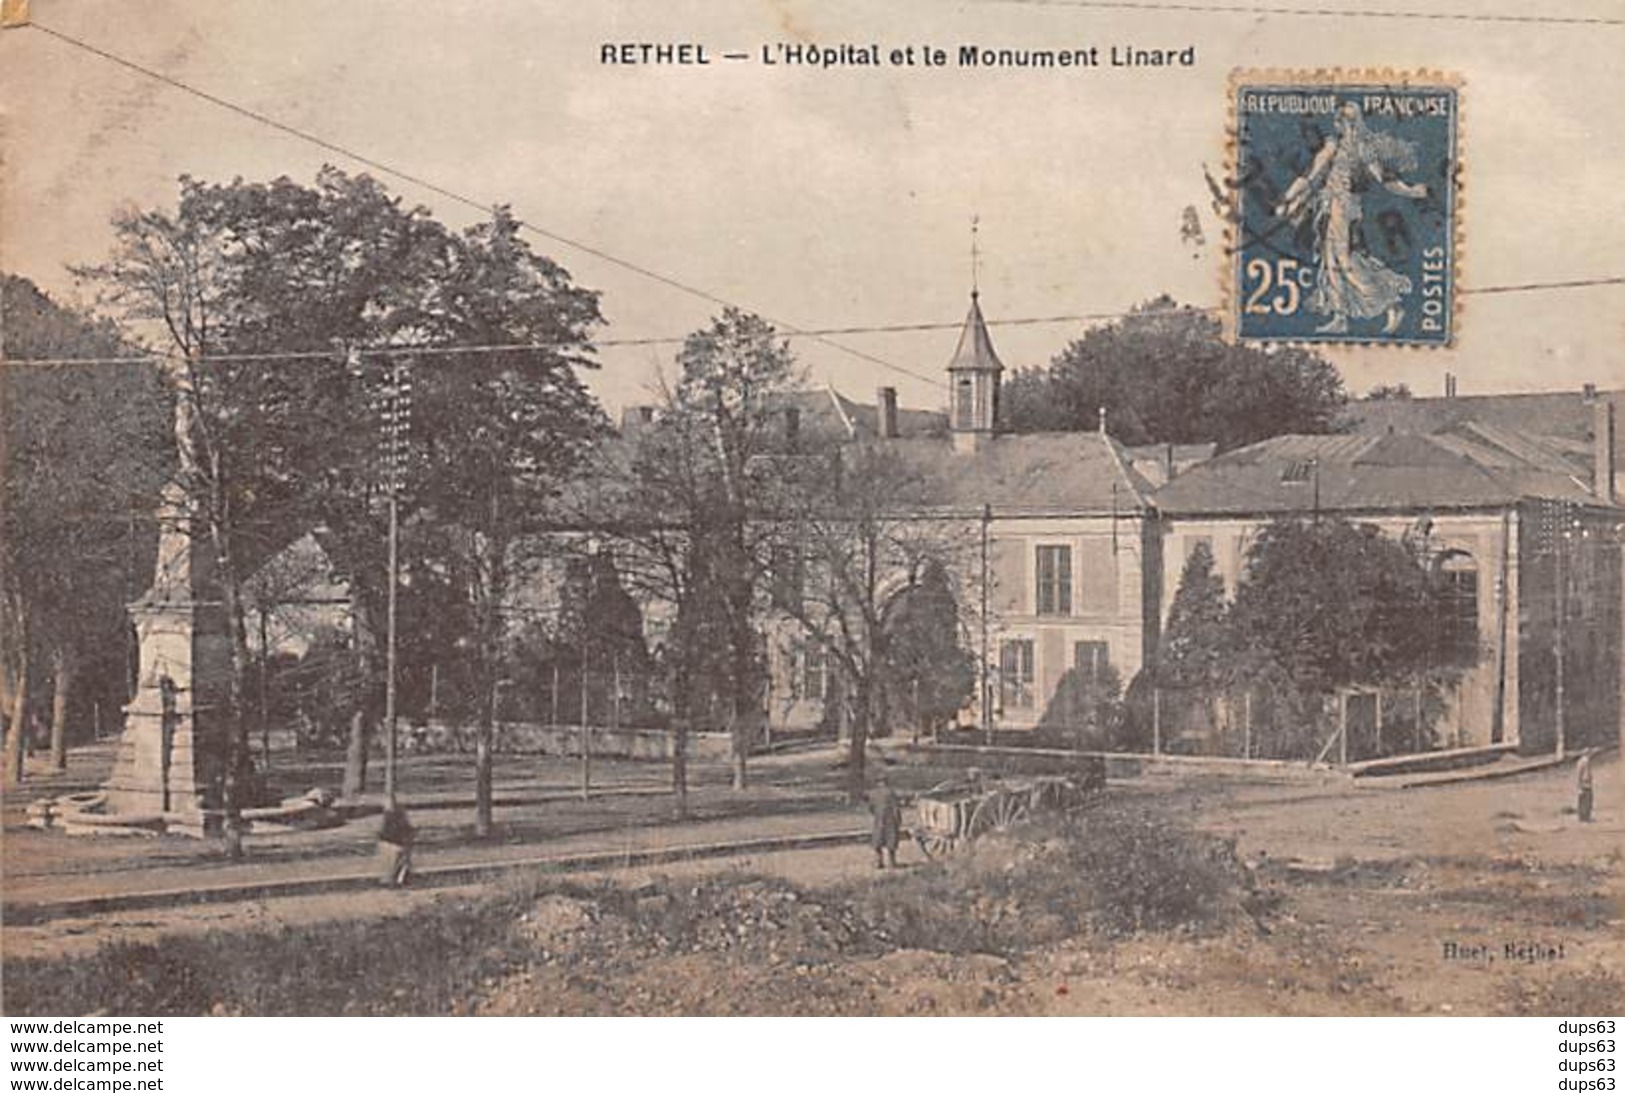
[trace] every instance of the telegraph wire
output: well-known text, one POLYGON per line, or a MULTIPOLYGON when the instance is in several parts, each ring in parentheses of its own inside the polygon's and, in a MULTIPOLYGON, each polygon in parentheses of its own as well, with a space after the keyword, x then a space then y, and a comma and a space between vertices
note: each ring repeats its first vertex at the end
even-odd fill
MULTIPOLYGON (((488 214, 493 207, 465 194, 303 130, 36 21, 27 25, 60 41, 252 121, 478 211, 488 214)), ((1625 19, 1593 20, 1540 16, 1483 16, 1443 13, 1357 11, 1341 12, 1329 9, 1289 8, 1137 2, 1130 0, 982 0, 982 2, 1120 9, 1467 20, 1498 22, 1596 23, 1625 26, 1625 19)), ((833 349, 940 388, 946 386, 942 381, 830 339, 837 335, 924 332, 958 328, 961 324, 940 322, 818 328, 801 327, 763 316, 787 337, 812 339, 833 349)), ((738 306, 729 300, 593 246, 516 217, 515 223, 525 230, 684 293, 724 307, 738 306)), ((581 347, 581 343, 528 343, 448 347, 373 347, 357 350, 362 356, 412 354, 424 357, 581 347)), ((1461 295, 1505 294, 1625 284, 1625 277, 1611 277, 1458 289, 1461 295)), ((130 357, 12 358, 0 360, 6 366, 112 365, 141 363, 164 356, 157 352, 130 357)), ((988 326, 1018 326, 1107 321, 1129 317, 1134 311, 994 320, 988 326)), ((331 351, 289 351, 268 353, 210 355, 206 361, 266 362, 332 359, 331 351)), ((598 340, 587 343, 594 348, 680 345, 685 338, 652 337, 598 340)), ((1216 312, 1214 306, 1186 310, 1216 312)))
MULTIPOLYGON (((681 345, 687 335, 598 339, 587 342, 533 343, 509 343, 454 346, 384 346, 355 348, 352 352, 363 357, 385 357, 404 355, 439 357, 564 349, 591 349, 681 345)), ((777 331, 787 338, 933 332, 960 329, 963 321, 841 326, 777 331)), ((1459 295, 1499 295, 1625 285, 1625 275, 1558 281, 1457 288, 1459 295)), ((1158 313, 1133 310, 984 320, 989 327, 1010 327, 1115 321, 1158 313)), ((70 365, 116 365, 144 363, 167 356, 161 351, 126 356, 0 359, 0 365, 15 367, 50 367, 70 365)), ((332 350, 207 354, 199 363, 329 361, 336 357, 332 350)), ((1172 314, 1187 312, 1209 314, 1223 310, 1216 306, 1181 305, 1172 314)))
MULTIPOLYGON (((291 137, 345 157, 364 166, 489 215, 493 205, 318 136, 214 94, 36 21, 27 25, 55 39, 291 137)), ((515 225, 538 236, 573 249, 692 296, 723 307, 738 307, 732 301, 598 248, 517 217, 515 225)), ((830 348, 941 388, 947 386, 941 381, 816 334, 807 334, 830 348)), ((806 334, 790 324, 762 316, 789 333, 806 334)))

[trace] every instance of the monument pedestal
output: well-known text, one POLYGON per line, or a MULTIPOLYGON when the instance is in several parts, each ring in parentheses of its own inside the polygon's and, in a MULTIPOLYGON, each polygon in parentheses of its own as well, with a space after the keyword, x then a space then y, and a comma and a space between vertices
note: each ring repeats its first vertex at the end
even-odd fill
POLYGON ((134 699, 127 705, 112 772, 104 786, 107 813, 145 821, 162 818, 166 830, 201 836, 217 830, 228 730, 223 720, 231 669, 229 625, 203 545, 194 542, 180 489, 173 484, 164 491, 156 575, 150 590, 130 606, 139 641, 138 687, 134 699))

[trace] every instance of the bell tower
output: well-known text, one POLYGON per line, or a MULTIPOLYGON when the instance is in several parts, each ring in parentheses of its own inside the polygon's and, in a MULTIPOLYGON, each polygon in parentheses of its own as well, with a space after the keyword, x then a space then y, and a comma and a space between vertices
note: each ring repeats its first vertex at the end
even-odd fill
POLYGON ((999 392, 1003 365, 993 347, 979 304, 979 291, 972 289, 970 306, 955 353, 948 366, 950 385, 950 428, 956 452, 977 452, 993 440, 999 421, 999 392))

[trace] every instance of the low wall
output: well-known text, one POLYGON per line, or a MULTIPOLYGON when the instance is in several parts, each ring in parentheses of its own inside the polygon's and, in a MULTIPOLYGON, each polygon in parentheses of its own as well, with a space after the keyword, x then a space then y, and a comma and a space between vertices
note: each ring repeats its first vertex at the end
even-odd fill
MULTIPOLYGON (((552 756, 577 756, 581 753, 582 731, 579 726, 552 726, 543 724, 503 721, 495 724, 493 746, 495 753, 552 756)), ((591 726, 589 731, 591 752, 594 756, 670 761, 674 736, 665 730, 601 726, 591 726)), ((403 754, 473 753, 476 745, 476 726, 432 720, 424 725, 399 724, 397 740, 403 754)), ((726 760, 730 753, 730 739, 727 733, 690 732, 687 741, 687 756, 695 761, 726 760)), ((375 751, 382 742, 375 741, 375 751)))
POLYGON ((1103 760, 1110 779, 1132 778, 1148 774, 1181 772, 1231 775, 1250 780, 1283 781, 1316 781, 1347 776, 1326 766, 1276 760, 1248 760, 1228 758, 999 746, 924 744, 916 745, 901 744, 896 748, 906 755, 915 755, 927 762, 958 768, 977 767, 987 770, 1013 774, 1066 773, 1091 759, 1103 760))

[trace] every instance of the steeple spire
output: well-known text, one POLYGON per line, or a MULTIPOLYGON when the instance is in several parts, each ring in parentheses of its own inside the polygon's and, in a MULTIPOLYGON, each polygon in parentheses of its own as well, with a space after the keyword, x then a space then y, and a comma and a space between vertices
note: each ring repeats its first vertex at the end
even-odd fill
POLYGON ((971 219, 970 243, 971 281, 972 288, 971 293, 973 301, 979 296, 979 255, 978 238, 979 216, 974 213, 971 219))
POLYGON ((976 451, 993 438, 998 422, 999 387, 1003 366, 993 346, 979 303, 979 292, 973 288, 969 309, 955 352, 948 365, 951 395, 950 420, 955 449, 959 451, 976 451))

